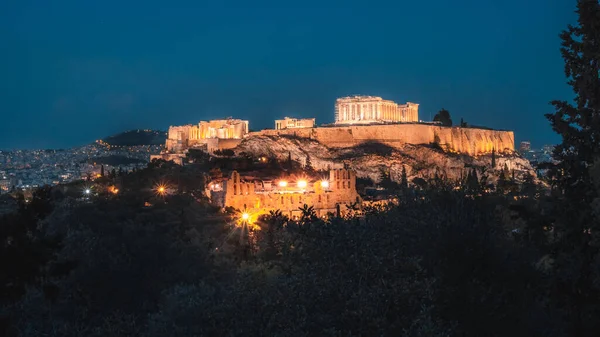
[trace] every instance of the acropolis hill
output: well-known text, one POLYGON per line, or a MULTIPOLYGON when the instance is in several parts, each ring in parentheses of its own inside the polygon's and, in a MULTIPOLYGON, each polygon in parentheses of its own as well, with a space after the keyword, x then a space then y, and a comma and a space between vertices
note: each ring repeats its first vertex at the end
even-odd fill
POLYGON ((329 148, 343 148, 356 146, 365 142, 376 142, 397 148, 406 144, 421 145, 435 144, 445 151, 475 156, 489 154, 494 150, 499 153, 514 152, 514 132, 470 127, 448 127, 437 124, 419 122, 418 115, 419 104, 413 103, 400 104, 374 96, 349 96, 336 99, 334 116, 336 122, 332 125, 317 127, 314 119, 301 119, 287 118, 275 121, 275 128, 249 133, 249 122, 232 118, 206 122, 201 122, 197 125, 170 126, 166 146, 167 154, 180 153, 192 147, 205 147, 208 152, 226 149, 233 149, 240 145, 244 139, 259 136, 291 136, 315 140, 329 148))
MULTIPOLYGON (((419 104, 413 103, 400 104, 374 96, 350 96, 336 100, 334 124, 316 126, 315 118, 301 119, 287 117, 274 121, 274 128, 249 133, 249 121, 233 119, 200 122, 196 125, 172 126, 169 130, 165 153, 155 157, 175 161, 181 164, 186 160, 186 153, 191 149, 200 150, 220 157, 224 150, 230 150, 237 156, 250 156, 256 158, 272 158, 284 163, 288 158, 322 172, 345 169, 360 178, 369 178, 376 182, 380 180, 383 171, 394 181, 399 181, 404 170, 409 180, 442 176, 456 180, 468 175, 473 168, 491 167, 491 153, 495 152, 496 167, 488 171, 490 181, 495 180, 503 169, 511 170, 517 179, 527 173, 535 175, 529 163, 514 152, 514 132, 462 126, 444 126, 436 122, 421 122, 418 118, 419 104)), ((225 204, 253 208, 257 197, 248 191, 253 203, 239 196, 234 198, 239 205, 225 197, 225 204)), ((324 211, 330 212, 333 204, 327 204, 327 198, 315 203, 324 211)), ((261 195, 265 182, 248 189, 261 195)), ((354 196, 343 194, 344 198, 332 200, 353 200, 354 196)), ((275 203, 271 199, 264 197, 260 204, 275 203)), ((212 184, 221 188, 227 184, 223 181, 212 184)), ((231 173, 230 181, 236 184, 235 173, 231 173)), ((282 206, 289 201, 276 199, 282 206)), ((335 187, 327 193, 336 192, 335 187)))

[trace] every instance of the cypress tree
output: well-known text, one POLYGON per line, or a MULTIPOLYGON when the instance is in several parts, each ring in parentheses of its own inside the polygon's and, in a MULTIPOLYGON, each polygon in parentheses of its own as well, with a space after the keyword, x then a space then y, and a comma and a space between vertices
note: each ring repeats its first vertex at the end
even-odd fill
POLYGON ((104 177, 104 167, 105 166, 101 165, 101 174, 100 172, 101 177, 104 177))
POLYGON ((401 174, 401 187, 405 189, 408 187, 407 176, 407 174, 405 166, 403 164, 401 174))
POLYGON ((291 152, 288 152, 288 156, 287 163, 288 170, 292 170, 293 167, 292 162, 291 152))
POLYGON ((307 155, 306 159, 305 168, 308 171, 313 171, 312 163, 310 157, 310 155, 307 155))
POLYGON ((561 303, 568 320, 569 327, 568 336, 582 336, 600 329, 600 322, 594 317, 594 312, 598 310, 597 295, 599 291, 598 278, 593 277, 595 268, 594 262, 598 257, 598 248, 592 241, 592 236, 600 231, 600 220, 594 212, 592 203, 599 198, 598 192, 594 187, 589 170, 600 155, 600 5, 598 0, 577 0, 578 23, 574 26, 570 25, 560 35, 562 42, 561 53, 565 63, 565 74, 575 94, 573 102, 555 100, 551 102, 556 112, 546 115, 554 131, 562 137, 562 142, 554 148, 553 157, 558 163, 552 170, 552 176, 556 177, 554 182, 558 192, 555 208, 555 219, 554 234, 557 240, 553 255, 555 262, 556 284, 561 290, 555 292, 557 303, 561 303))
POLYGON ((495 148, 492 149, 491 160, 491 168, 494 169, 496 168, 496 157, 495 148))

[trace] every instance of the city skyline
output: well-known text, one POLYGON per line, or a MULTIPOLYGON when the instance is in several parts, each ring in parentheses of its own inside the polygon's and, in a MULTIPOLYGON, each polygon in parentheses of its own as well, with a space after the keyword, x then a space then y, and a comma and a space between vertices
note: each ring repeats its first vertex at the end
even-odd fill
POLYGON ((553 99, 570 100, 573 96, 565 82, 558 33, 575 20, 572 3, 548 3, 537 0, 525 4, 512 0, 501 4, 464 3, 451 5, 442 2, 400 5, 385 1, 367 7, 361 2, 351 2, 325 9, 309 2, 291 11, 265 3, 246 9, 242 4, 216 5, 209 7, 164 8, 158 2, 149 1, 142 7, 108 1, 101 5, 73 3, 29 5, 26 1, 0 4, 0 33, 11 52, 0 56, 1 90, 0 111, 4 111, 0 131, 0 149, 39 148, 65 148, 87 144, 96 139, 131 129, 165 129, 169 126, 230 116, 250 120, 252 129, 272 128, 272 120, 284 117, 316 118, 318 124, 333 122, 334 98, 357 94, 377 95, 399 102, 419 102, 421 120, 429 120, 442 108, 449 110, 456 124, 462 117, 467 123, 515 131, 515 144, 529 139, 536 148, 559 141, 543 115, 554 111, 548 102, 553 99), (352 20, 366 23, 362 25, 344 24, 352 20), (493 13, 494 17, 485 17, 480 13, 493 13), (400 18, 397 13, 411 13, 400 18))

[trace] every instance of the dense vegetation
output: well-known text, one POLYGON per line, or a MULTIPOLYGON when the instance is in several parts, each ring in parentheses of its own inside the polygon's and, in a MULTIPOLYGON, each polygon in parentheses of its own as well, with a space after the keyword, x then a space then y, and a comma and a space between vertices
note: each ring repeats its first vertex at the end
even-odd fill
POLYGON ((104 142, 112 146, 130 146, 153 145, 163 145, 166 140, 166 132, 162 131, 150 130, 133 130, 129 131, 123 132, 116 135, 110 136, 103 139, 104 142))
MULTIPOLYGON (((257 165, 252 158, 208 157, 200 153, 191 154, 192 165, 182 167, 155 160, 145 170, 100 178, 91 186, 89 182, 36 190, 31 200, 18 199, 19 209, 0 218, 0 333, 10 336, 463 336, 597 336, 600 326, 598 233, 600 229, 600 54, 598 50, 600 5, 595 1, 579 1, 579 26, 569 28, 562 36, 567 73, 577 96, 574 104, 555 101, 556 113, 547 116, 563 140, 554 153, 558 163, 550 169, 550 190, 542 190, 530 176, 519 183, 505 174, 494 190, 482 185, 475 170, 457 186, 439 176, 410 189, 405 181, 393 184, 402 202, 364 209, 364 216, 318 219, 310 207, 302 207, 303 217, 291 222, 279 212, 271 212, 249 227, 239 222, 239 214, 222 213, 208 205, 202 194, 207 175, 219 176, 221 169, 241 168, 251 170, 257 165)), ((292 170, 297 166, 292 161, 281 163, 268 159, 261 169, 292 170)))
POLYGON ((364 218, 317 219, 308 206, 299 222, 290 222, 277 211, 263 218, 245 232, 235 224, 236 215, 221 214, 201 197, 205 169, 199 165, 181 167, 155 160, 147 169, 114 178, 103 177, 92 186, 84 184, 37 191, 30 202, 21 201, 19 212, 3 219, 3 237, 7 240, 1 251, 3 269, 11 271, 2 277, 3 318, 7 334, 18 336, 105 336, 124 335, 143 336, 242 335, 288 336, 309 335, 402 335, 412 336, 481 335, 493 329, 497 335, 545 331, 544 323, 526 319, 533 312, 541 316, 549 315, 542 306, 544 272, 534 267, 544 253, 529 246, 535 235, 506 235, 516 228, 509 207, 527 207, 500 194, 468 198, 466 189, 454 191, 440 182, 429 190, 405 192, 402 205, 367 210, 364 218), (172 187, 167 196, 155 193, 156 184, 172 187), (119 193, 110 193, 112 186, 119 187, 119 193), (86 198, 85 189, 95 191, 86 198))

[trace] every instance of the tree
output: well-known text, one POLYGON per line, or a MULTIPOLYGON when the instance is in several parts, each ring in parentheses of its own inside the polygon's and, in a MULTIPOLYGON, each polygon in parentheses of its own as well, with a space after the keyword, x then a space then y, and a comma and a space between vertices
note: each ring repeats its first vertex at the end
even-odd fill
POLYGON ((217 166, 209 171, 210 178, 213 180, 217 180, 222 178, 223 177, 223 173, 217 166))
POLYGON ((434 121, 438 121, 442 123, 442 125, 447 126, 452 126, 452 120, 449 111, 445 110, 447 109, 442 108, 434 117, 434 121))
POLYGON ((554 250, 556 285, 562 290, 556 292, 557 300, 563 303, 570 330, 568 334, 574 336, 583 336, 599 329, 599 323, 593 319, 594 311, 598 309, 595 298, 599 292, 598 285, 598 276, 594 274, 595 267, 594 262, 598 257, 598 248, 592 241, 592 233, 597 234, 600 230, 600 222, 592 207, 593 200, 598 198, 598 191, 594 189, 589 169, 600 154, 600 5, 597 0, 579 0, 577 4, 578 24, 574 26, 570 25, 560 36, 562 41, 561 53, 565 63, 565 73, 575 94, 573 103, 556 100, 551 102, 556 111, 546 115, 554 131, 562 137, 562 142, 553 150, 553 157, 559 163, 552 170, 558 192, 555 211, 556 223, 554 229, 558 247, 554 250))
POLYGON ((403 164, 401 174, 401 183, 400 181, 401 188, 405 189, 408 187, 407 174, 405 166, 403 164))
POLYGON ((293 164, 292 159, 291 152, 288 152, 287 167, 288 170, 292 170, 293 168, 293 164))
POLYGON ((491 162, 491 168, 494 169, 496 168, 496 157, 495 148, 493 148, 492 151, 491 157, 492 155, 491 162))
POLYGON ((305 165, 305 170, 309 171, 309 172, 313 171, 313 168, 312 163, 310 157, 311 156, 307 154, 305 165))
POLYGON ((472 193, 478 193, 480 190, 480 182, 475 168, 473 168, 469 173, 467 177, 467 189, 472 193))
POLYGON ((101 172, 100 173, 101 177, 104 177, 104 167, 105 166, 101 165, 101 172))

